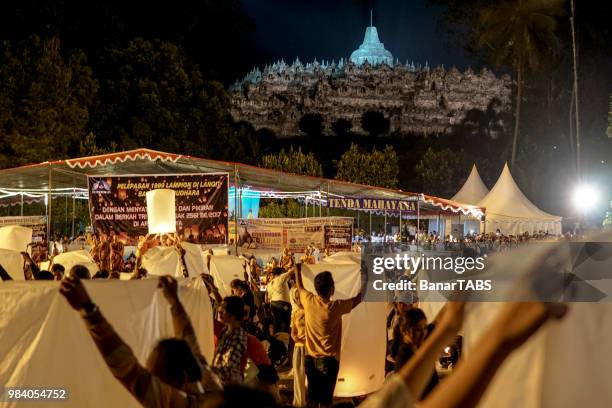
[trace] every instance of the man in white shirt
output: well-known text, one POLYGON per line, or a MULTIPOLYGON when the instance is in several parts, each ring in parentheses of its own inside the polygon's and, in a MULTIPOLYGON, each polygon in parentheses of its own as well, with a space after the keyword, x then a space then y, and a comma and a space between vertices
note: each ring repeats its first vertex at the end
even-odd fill
POLYGON ((290 290, 287 282, 292 278, 294 274, 293 270, 286 272, 282 267, 276 267, 271 270, 272 280, 267 284, 266 289, 271 308, 271 312, 273 316, 276 331, 289 333, 291 312, 290 295, 290 290))
POLYGON ((311 254, 315 259, 316 263, 320 261, 320 251, 312 241, 311 246, 311 254))

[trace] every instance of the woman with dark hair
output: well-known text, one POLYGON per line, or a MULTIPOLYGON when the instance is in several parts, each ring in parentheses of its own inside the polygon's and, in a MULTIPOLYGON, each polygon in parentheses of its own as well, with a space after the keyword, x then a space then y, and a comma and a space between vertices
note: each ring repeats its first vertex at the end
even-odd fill
POLYGON ((230 284, 232 295, 237 296, 241 298, 244 304, 245 310, 245 315, 244 319, 248 330, 250 325, 251 326, 253 322, 253 318, 256 313, 256 308, 255 303, 254 296, 248 285, 245 281, 239 279, 235 279, 230 282, 230 284))
MULTIPOLYGON (((396 372, 414 355, 417 350, 423 343, 428 334, 429 330, 425 313, 420 308, 410 308, 401 313, 398 323, 395 328, 390 350, 387 367, 396 372)), ((420 398, 425 398, 435 387, 438 384, 439 380, 435 367, 432 367, 432 376, 430 381, 420 398)))
POLYGON ((224 384, 238 383, 242 383, 242 377, 241 362, 247 347, 247 333, 242 324, 245 313, 244 303, 240 297, 236 296, 226 296, 218 307, 218 319, 222 326, 217 324, 215 328, 215 333, 217 340, 215 352, 212 364, 213 369, 220 377, 224 384))

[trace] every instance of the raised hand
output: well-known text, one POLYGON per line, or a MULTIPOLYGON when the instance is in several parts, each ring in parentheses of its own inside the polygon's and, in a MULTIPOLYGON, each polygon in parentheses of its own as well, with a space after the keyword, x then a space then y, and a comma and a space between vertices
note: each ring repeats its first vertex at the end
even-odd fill
POLYGON ((560 303, 526 302, 514 302, 505 304, 496 322, 496 327, 494 331, 498 333, 503 344, 510 349, 515 349, 520 346, 530 337, 547 321, 551 319, 560 319, 567 313, 567 305, 560 303))
POLYGON ((81 281, 78 277, 68 276, 63 279, 60 288, 60 292, 66 299, 73 309, 79 311, 83 309, 86 305, 92 304, 91 298, 89 296, 81 281))
POLYGON ((176 279, 169 275, 163 275, 165 276, 160 276, 159 280, 158 287, 162 289, 162 293, 164 297, 170 305, 174 305, 179 303, 178 296, 178 285, 176 279))

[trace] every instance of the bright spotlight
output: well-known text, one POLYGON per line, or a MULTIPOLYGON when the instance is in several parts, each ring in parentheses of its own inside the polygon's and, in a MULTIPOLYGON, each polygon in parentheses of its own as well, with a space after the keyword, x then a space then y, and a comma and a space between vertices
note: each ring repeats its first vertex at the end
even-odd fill
POLYGON ((573 194, 572 200, 575 207, 581 211, 585 212, 593 209, 596 205, 599 199, 599 193, 593 186, 589 185, 581 185, 576 187, 573 194))

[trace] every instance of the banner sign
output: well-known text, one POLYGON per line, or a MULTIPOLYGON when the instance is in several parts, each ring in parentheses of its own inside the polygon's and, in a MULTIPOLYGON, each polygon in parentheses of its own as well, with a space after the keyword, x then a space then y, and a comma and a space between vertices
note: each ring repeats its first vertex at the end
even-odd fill
POLYGON ((326 246, 332 253, 340 251, 350 250, 352 243, 352 228, 348 228, 345 226, 325 226, 324 229, 326 246))
POLYGON ((88 176, 90 214, 94 232, 100 234, 109 234, 112 230, 129 245, 136 245, 139 236, 148 234, 146 200, 146 192, 155 189, 173 189, 176 195, 176 218, 177 232, 191 242, 203 244, 227 244, 228 212, 228 193, 229 175, 224 173, 200 174, 140 175, 118 176, 88 176))
POLYGON ((327 202, 329 208, 336 208, 356 210, 395 211, 417 212, 417 203, 420 197, 418 196, 408 197, 402 200, 390 199, 366 198, 328 198, 327 202))
POLYGON ((46 216, 8 216, 4 217, 0 217, 0 227, 15 225, 27 227, 32 229, 32 243, 30 251, 31 255, 34 259, 46 259, 47 255, 46 218, 46 216))
POLYGON ((316 217, 296 219, 291 218, 277 219, 270 218, 244 219, 239 220, 241 243, 251 238, 256 244, 257 248, 281 250, 283 248, 287 248, 292 252, 300 253, 305 251, 306 247, 312 243, 321 250, 327 247, 333 252, 351 250, 353 218, 349 217, 316 217))

